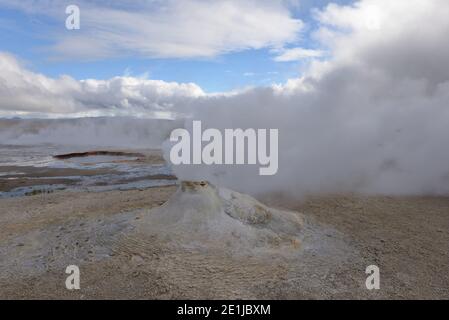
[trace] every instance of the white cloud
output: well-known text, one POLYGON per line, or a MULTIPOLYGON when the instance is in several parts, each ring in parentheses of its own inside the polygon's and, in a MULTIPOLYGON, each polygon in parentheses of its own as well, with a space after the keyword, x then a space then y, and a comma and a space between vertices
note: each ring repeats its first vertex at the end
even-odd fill
POLYGON ((290 48, 292 49, 288 49, 282 50, 281 54, 280 54, 274 58, 275 61, 280 62, 284 62, 297 61, 302 59, 313 58, 318 58, 323 56, 324 55, 323 51, 319 50, 306 49, 302 48, 290 48))
POLYGON ((53 79, 27 70, 11 55, 4 53, 0 53, 0 109, 4 115, 46 115, 52 117, 68 117, 92 115, 96 116, 103 115, 134 115, 157 116, 162 114, 179 113, 189 100, 205 95, 200 87, 192 83, 180 83, 129 77, 117 77, 107 80, 99 80, 91 79, 78 81, 68 76, 63 76, 57 79, 53 79))
POLYGON ((400 78, 410 77, 415 78, 419 77, 430 79, 434 82, 447 79, 449 72, 449 65, 446 60, 449 55, 449 41, 444 40, 444 34, 449 31, 449 3, 444 0, 431 0, 389 1, 366 0, 357 2, 351 6, 338 6, 334 4, 330 5, 324 10, 315 14, 321 26, 316 33, 316 38, 324 45, 331 49, 335 61, 334 66, 345 64, 360 64, 360 68, 378 69, 400 78))
MULTIPOLYGON (((230 0, 203 1, 197 0, 139 1, 127 4, 114 1, 85 1, 77 1, 81 11, 81 30, 69 32, 64 29, 61 20, 61 31, 55 30, 56 42, 51 49, 56 57, 71 57, 91 59, 130 54, 148 57, 175 58, 208 58, 231 52, 269 47, 278 47, 296 41, 304 23, 292 17, 289 1, 251 0, 246 1, 230 0)), ((0 4, 13 6, 32 14, 47 14, 59 20, 65 19, 63 8, 70 2, 64 1, 38 1, 26 0, 22 1, 0 0, 0 4)))

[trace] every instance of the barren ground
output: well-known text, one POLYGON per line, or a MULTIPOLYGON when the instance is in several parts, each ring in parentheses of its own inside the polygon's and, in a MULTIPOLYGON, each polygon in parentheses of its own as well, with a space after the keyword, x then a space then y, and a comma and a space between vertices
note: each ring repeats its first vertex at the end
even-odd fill
POLYGON ((305 240, 303 251, 295 259, 278 257, 236 256, 220 250, 200 251, 160 246, 154 240, 134 231, 132 227, 149 209, 165 202, 174 191, 175 186, 137 191, 119 191, 96 193, 59 192, 18 198, 0 200, 0 298, 13 299, 100 299, 104 298, 121 299, 135 298, 140 299, 208 298, 315 299, 355 298, 359 299, 402 298, 449 299, 449 198, 415 197, 394 198, 390 197, 335 196, 312 197, 300 202, 274 197, 260 197, 261 201, 270 205, 299 211, 307 215, 314 230, 305 240), (71 264, 79 265, 81 272, 81 290, 73 292, 65 288, 65 267, 71 264), (365 267, 371 264, 378 265, 381 272, 381 290, 373 292, 365 289, 365 267))

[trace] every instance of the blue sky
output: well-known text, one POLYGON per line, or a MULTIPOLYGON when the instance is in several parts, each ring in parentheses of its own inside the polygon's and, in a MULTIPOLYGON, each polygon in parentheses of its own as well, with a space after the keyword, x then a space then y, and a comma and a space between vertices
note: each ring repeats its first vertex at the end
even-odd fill
MULTIPOLYGON (((259 45, 255 48, 231 48, 229 52, 220 52, 206 56, 164 57, 142 55, 139 47, 135 53, 132 49, 109 57, 87 56, 77 57, 54 51, 55 40, 71 33, 80 32, 64 30, 65 13, 59 9, 54 11, 61 14, 48 13, 48 1, 43 1, 38 10, 30 10, 3 0, 0 3, 0 51, 11 53, 23 61, 30 70, 54 77, 66 74, 78 79, 106 79, 116 76, 127 75, 136 77, 143 76, 153 79, 181 82, 194 82, 207 92, 227 91, 248 86, 261 86, 284 82, 290 78, 297 77, 308 60, 307 58, 283 62, 274 61, 276 54, 270 45, 259 45)), ((287 7, 292 20, 301 20, 304 24, 294 41, 284 41, 283 49, 298 47, 309 49, 319 49, 309 37, 314 23, 310 13, 312 8, 320 8, 327 5, 329 1, 321 0, 315 1, 305 0, 287 7)), ((80 3, 82 31, 86 32, 85 28, 95 28, 96 19, 91 19, 88 26, 83 26, 83 18, 89 8, 80 3)), ((340 4, 349 1, 332 1, 340 4)), ((103 1, 98 1, 101 8, 103 1)))

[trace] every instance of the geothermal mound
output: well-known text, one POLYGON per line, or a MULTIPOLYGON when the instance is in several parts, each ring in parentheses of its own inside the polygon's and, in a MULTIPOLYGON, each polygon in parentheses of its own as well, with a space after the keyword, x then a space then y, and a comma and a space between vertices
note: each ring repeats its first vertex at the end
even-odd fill
POLYGON ((159 241, 175 244, 185 247, 206 248, 214 247, 224 249, 228 248, 235 249, 239 251, 259 249, 278 249, 282 247, 296 249, 300 248, 301 232, 303 225, 303 218, 297 213, 279 210, 267 207, 250 196, 215 186, 207 182, 182 182, 178 190, 164 205, 148 212, 138 224, 139 231, 159 241))

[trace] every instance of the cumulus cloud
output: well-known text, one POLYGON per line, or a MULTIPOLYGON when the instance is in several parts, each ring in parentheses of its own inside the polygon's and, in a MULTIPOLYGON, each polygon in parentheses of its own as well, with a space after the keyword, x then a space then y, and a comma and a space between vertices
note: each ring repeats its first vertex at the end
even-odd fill
POLYGON ((445 81, 449 72, 449 67, 447 60, 449 53, 449 42, 444 40, 444 35, 449 29, 449 4, 443 0, 424 1, 420 0, 402 1, 382 1, 364 0, 356 3, 352 6, 338 6, 334 4, 329 5, 325 10, 314 12, 321 26, 315 35, 321 43, 331 48, 335 59, 341 64, 347 63, 358 64, 366 69, 377 69, 385 71, 398 78, 419 78, 429 80, 433 83, 445 81))
POLYGON ((59 57, 71 57, 91 59, 131 54, 147 57, 168 58, 208 58, 227 53, 249 49, 258 49, 268 47, 278 47, 296 41, 303 26, 302 20, 293 18, 290 11, 291 1, 273 0, 250 0, 246 1, 228 0, 204 1, 200 0, 136 1, 131 2, 111 1, 76 1, 81 11, 81 29, 74 32, 67 32, 64 28, 64 7, 72 3, 68 1, 58 1, 42 0, 38 1, 26 0, 22 1, 0 0, 1 4, 24 10, 28 13, 49 15, 61 21, 61 32, 56 31, 51 37, 57 39, 51 49, 59 57))
POLYGON ((3 116, 35 116, 60 117, 129 115, 161 118, 162 117, 176 117, 191 100, 205 94, 200 87, 192 83, 185 83, 168 82, 129 77, 117 77, 107 80, 99 80, 91 79, 78 81, 68 76, 63 76, 57 79, 50 78, 30 71, 21 65, 13 55, 5 53, 0 53, 0 111, 3 116))

